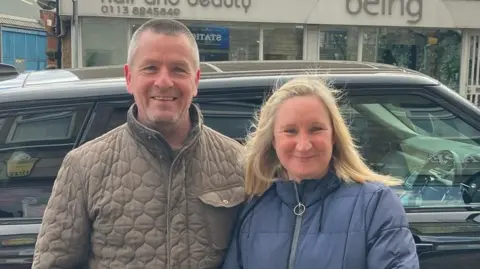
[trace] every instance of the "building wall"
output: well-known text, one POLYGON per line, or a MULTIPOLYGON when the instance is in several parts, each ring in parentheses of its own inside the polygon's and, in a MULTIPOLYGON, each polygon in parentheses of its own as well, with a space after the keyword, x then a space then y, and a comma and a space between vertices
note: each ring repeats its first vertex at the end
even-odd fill
MULTIPOLYGON (((174 18, 185 23, 188 27, 226 28, 228 47, 205 46, 198 39, 202 60, 291 60, 295 59, 322 60, 358 60, 394 64, 420 71, 437 79, 454 89, 460 88, 460 64, 462 56, 462 30, 480 28, 480 21, 477 14, 480 9, 480 1, 454 0, 381 0, 377 1, 357 0, 302 0, 300 5, 298 1, 282 0, 175 0, 157 1, 158 5, 147 5, 145 1, 133 0, 118 1, 112 0, 78 0, 78 14, 81 23, 78 41, 74 47, 79 49, 79 67, 100 65, 121 64, 125 63, 129 37, 142 23, 152 17, 163 17, 174 18), (178 11, 178 14, 162 15, 162 11, 178 11)), ((66 19, 72 16, 72 1, 61 1, 61 14, 66 19)), ((65 37, 63 46, 65 59, 69 54, 67 44, 70 37, 65 37)), ((70 66, 64 59, 64 67, 70 66)))
POLYGON ((62 61, 62 68, 72 68, 72 59, 71 40, 71 32, 69 31, 68 30, 66 34, 63 38, 62 36, 62 61))
MULTIPOLYGON (((185 20, 196 20, 236 22, 275 23, 331 25, 377 26, 447 28, 480 28, 480 20, 478 20, 478 12, 480 8, 480 1, 456 0, 379 0, 375 1, 367 0, 296 0, 183 0, 151 1, 129 0, 120 1, 112 0, 84 0, 78 1, 78 16, 92 16, 134 18, 167 17, 185 20), (155 2, 155 5, 149 5, 148 2, 155 2)), ((71 16, 73 11, 72 1, 60 1, 60 11, 62 15, 71 16)))
MULTIPOLYGON (((47 46, 46 50, 49 51, 56 51, 58 50, 57 45, 57 38, 54 32, 55 21, 56 19, 56 13, 52 11, 42 10, 39 11, 40 15, 40 19, 46 31, 47 35, 47 46)), ((56 59, 47 59, 47 67, 54 67, 58 68, 56 59)))

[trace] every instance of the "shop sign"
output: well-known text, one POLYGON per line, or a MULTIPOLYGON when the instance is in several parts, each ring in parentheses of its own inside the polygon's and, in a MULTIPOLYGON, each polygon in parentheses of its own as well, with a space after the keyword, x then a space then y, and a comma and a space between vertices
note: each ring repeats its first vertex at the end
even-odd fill
POLYGON ((251 5, 251 0, 97 0, 101 2, 100 11, 104 15, 146 17, 173 17, 180 16, 183 8, 189 7, 192 8, 198 8, 202 7, 205 8, 212 7, 216 8, 239 9, 247 13, 251 5))
POLYGON ((189 27, 190 30, 195 37, 199 48, 202 49, 229 49, 229 29, 225 27, 214 27, 189 27))
POLYGON ((403 17, 404 16, 408 16, 407 22, 411 24, 416 24, 422 20, 423 12, 423 0, 346 0, 346 9, 349 14, 353 15, 357 15, 363 12, 369 15, 374 16, 391 16, 396 13, 403 17))

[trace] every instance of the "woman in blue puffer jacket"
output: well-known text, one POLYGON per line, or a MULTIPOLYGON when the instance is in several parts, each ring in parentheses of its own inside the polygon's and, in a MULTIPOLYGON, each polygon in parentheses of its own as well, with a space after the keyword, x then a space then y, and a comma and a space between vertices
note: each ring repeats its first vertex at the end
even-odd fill
POLYGON ((320 81, 307 78, 298 78, 290 81, 274 92, 259 111, 255 131, 247 138, 245 165, 245 188, 249 198, 240 216, 222 269, 343 269, 418 269, 419 263, 413 237, 409 230, 405 212, 397 196, 389 187, 400 183, 398 179, 375 173, 363 162, 337 106, 333 91, 320 81))

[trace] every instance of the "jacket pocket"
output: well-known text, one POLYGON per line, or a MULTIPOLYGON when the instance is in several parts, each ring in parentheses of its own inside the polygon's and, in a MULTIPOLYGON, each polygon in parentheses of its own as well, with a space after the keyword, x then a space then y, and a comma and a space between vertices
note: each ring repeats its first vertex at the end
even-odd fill
POLYGON ((238 186, 222 190, 206 192, 198 197, 203 202, 203 211, 206 222, 206 229, 208 233, 210 246, 215 250, 222 251, 228 248, 229 242, 231 237, 231 233, 234 227, 237 214, 241 204, 245 201, 245 194, 243 186, 238 186))

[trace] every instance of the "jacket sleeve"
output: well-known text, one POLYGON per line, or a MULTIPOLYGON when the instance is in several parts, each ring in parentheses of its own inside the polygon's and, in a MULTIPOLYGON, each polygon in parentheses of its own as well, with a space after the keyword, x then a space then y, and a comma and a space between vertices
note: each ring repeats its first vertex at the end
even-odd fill
POLYGON ((88 252, 89 244, 90 223, 88 214, 84 187, 85 185, 80 166, 80 159, 73 157, 70 152, 64 159, 62 165, 59 170, 53 186, 52 193, 46 207, 36 244, 35 249, 32 269, 61 269, 80 268, 86 261, 86 256, 88 252))
POLYGON ((367 253, 367 269, 420 269, 419 262, 413 237, 409 229, 405 211, 400 201, 391 188, 383 187, 376 192, 371 199, 367 208, 367 242, 368 246, 367 253))

